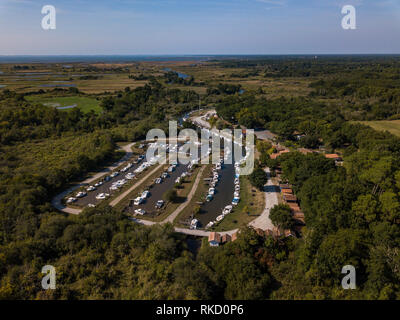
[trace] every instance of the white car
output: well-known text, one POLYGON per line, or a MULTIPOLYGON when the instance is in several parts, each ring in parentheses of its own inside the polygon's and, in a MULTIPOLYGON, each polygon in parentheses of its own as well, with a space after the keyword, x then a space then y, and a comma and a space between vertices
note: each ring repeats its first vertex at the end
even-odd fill
POLYGON ((100 181, 98 182, 93 186, 97 187, 101 186, 103 183, 104 182, 100 181))
POLYGON ((81 192, 83 191, 79 192, 76 194, 76 198, 81 198, 86 196, 88 194, 85 192, 81 192))
POLYGON ((109 195, 108 193, 101 193, 97 195, 96 198, 98 200, 102 200, 106 199, 109 195))
POLYGON ((146 211, 140 208, 138 209, 137 209, 133 212, 135 212, 135 214, 139 215, 143 215, 142 216, 146 214, 146 211))
POLYGON ((213 195, 215 194, 215 188, 209 188, 208 194, 213 195))
POLYGON ((73 202, 77 201, 77 199, 73 197, 71 197, 67 199, 66 203, 69 204, 73 203, 73 202))
POLYGON ((156 184, 161 184, 162 182, 162 178, 157 178, 155 181, 156 184))
POLYGON ((138 198, 134 199, 134 205, 138 206, 139 205, 143 203, 144 201, 145 200, 141 197, 136 197, 138 198))
POLYGON ((167 172, 164 172, 161 176, 161 178, 165 179, 169 177, 167 176, 169 176, 167 172))
POLYGON ((190 229, 197 229, 198 224, 198 220, 197 219, 193 219, 191 222, 190 229))
POLYGON ((143 199, 144 199, 150 196, 150 192, 147 190, 143 191, 143 192, 141 196, 143 199))
POLYGON ((96 187, 92 186, 90 186, 86 189, 88 192, 96 190, 96 187))
POLYGON ((163 207, 164 203, 164 201, 162 200, 158 200, 155 206, 156 209, 159 209, 163 207))
POLYGON ((87 205, 87 207, 92 208, 97 207, 95 205, 90 203, 90 204, 87 205))
POLYGON ((126 179, 131 180, 136 176, 132 173, 128 173, 125 177, 126 179))

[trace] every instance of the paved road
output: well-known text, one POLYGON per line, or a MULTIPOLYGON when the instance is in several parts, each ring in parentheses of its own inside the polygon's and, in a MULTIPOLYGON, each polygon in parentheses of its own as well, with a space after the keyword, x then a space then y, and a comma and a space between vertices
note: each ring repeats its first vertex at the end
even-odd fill
POLYGON ((119 161, 99 172, 87 179, 78 184, 73 186, 59 194, 54 197, 51 202, 53 206, 57 209, 66 213, 78 215, 83 209, 77 209, 71 208, 64 206, 61 202, 64 197, 71 192, 83 186, 88 185, 102 177, 108 173, 114 170, 120 166, 124 162, 128 160, 132 155, 131 147, 136 143, 132 143, 119 148, 127 152, 119 161))
POLYGON ((211 127, 209 123, 205 120, 203 119, 209 114, 215 114, 216 112, 215 110, 211 110, 206 113, 206 114, 201 116, 195 117, 192 118, 193 122, 201 126, 201 127, 208 128, 210 129, 211 127))
POLYGON ((270 172, 269 168, 264 169, 267 174, 268 178, 268 183, 264 186, 265 196, 265 207, 261 215, 257 218, 248 224, 255 228, 259 228, 263 230, 273 230, 274 226, 272 222, 269 217, 270 211, 274 206, 278 204, 278 186, 274 185, 270 177, 270 172))

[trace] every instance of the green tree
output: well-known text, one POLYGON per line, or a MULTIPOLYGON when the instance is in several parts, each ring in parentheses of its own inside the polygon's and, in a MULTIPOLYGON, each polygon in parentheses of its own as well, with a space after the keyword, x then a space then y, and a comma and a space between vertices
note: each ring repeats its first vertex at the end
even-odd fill
POLYGON ((291 209, 288 205, 284 204, 280 204, 275 206, 271 209, 269 217, 274 225, 280 228, 287 229, 291 229, 294 225, 294 221, 292 215, 291 209))
POLYGON ((253 170, 252 174, 249 175, 249 179, 252 185, 260 190, 263 190, 264 185, 267 183, 268 179, 268 178, 264 170, 259 167, 258 167, 253 170))

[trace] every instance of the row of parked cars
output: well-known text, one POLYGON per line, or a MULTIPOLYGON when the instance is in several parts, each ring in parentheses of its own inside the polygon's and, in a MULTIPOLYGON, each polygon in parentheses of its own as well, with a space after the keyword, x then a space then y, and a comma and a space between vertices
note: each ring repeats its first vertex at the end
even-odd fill
MULTIPOLYGON (((145 190, 140 196, 134 199, 134 205, 137 206, 138 206, 144 203, 148 197, 150 197, 151 193, 147 190, 145 190)), ((158 200, 156 203, 155 207, 156 209, 160 209, 164 206, 165 202, 162 200, 158 200)), ((145 215, 146 213, 145 209, 139 208, 134 211, 136 215, 145 215)))
MULTIPOLYGON (((75 202, 80 198, 87 196, 88 192, 92 192, 96 190, 105 183, 109 181, 122 173, 124 173, 130 169, 135 164, 139 163, 144 159, 144 155, 140 155, 135 161, 129 163, 124 167, 118 171, 115 171, 110 174, 106 176, 101 180, 97 182, 93 185, 86 187, 85 191, 79 191, 74 197, 69 197, 66 201, 67 204, 71 204, 75 202)), ((119 180, 111 185, 110 190, 113 191, 117 190, 127 183, 127 181, 132 179, 136 176, 132 173, 127 173, 124 179, 119 180)), ((103 192, 96 195, 96 200, 103 200, 109 197, 111 194, 103 192)), ((88 207, 94 207, 95 205, 89 203, 88 207)))

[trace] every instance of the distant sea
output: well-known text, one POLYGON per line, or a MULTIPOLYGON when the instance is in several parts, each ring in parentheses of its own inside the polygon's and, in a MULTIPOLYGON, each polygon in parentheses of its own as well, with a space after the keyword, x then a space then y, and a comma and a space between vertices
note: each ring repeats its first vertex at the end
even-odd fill
MULTIPOLYGON (((147 61, 205 61, 214 59, 218 56, 192 55, 183 55, 179 56, 159 55, 161 56, 151 55, 55 55, 47 56, 31 55, 1 56, 0 54, 0 63, 69 63, 80 62, 87 63, 104 62, 109 63, 124 62, 147 61)), ((223 56, 219 56, 220 59, 223 56)))
POLYGON ((399 55, 367 55, 369 54, 363 55, 324 55, 300 54, 298 55, 46 55, 0 55, 0 64, 5 63, 78 63, 76 62, 89 63, 101 62, 110 63, 118 63, 141 61, 200 61, 219 60, 240 59, 244 60, 261 59, 280 59, 295 58, 293 59, 309 58, 313 59, 326 57, 358 57, 362 58, 371 57, 386 57, 390 56, 395 57, 399 57, 399 55))

